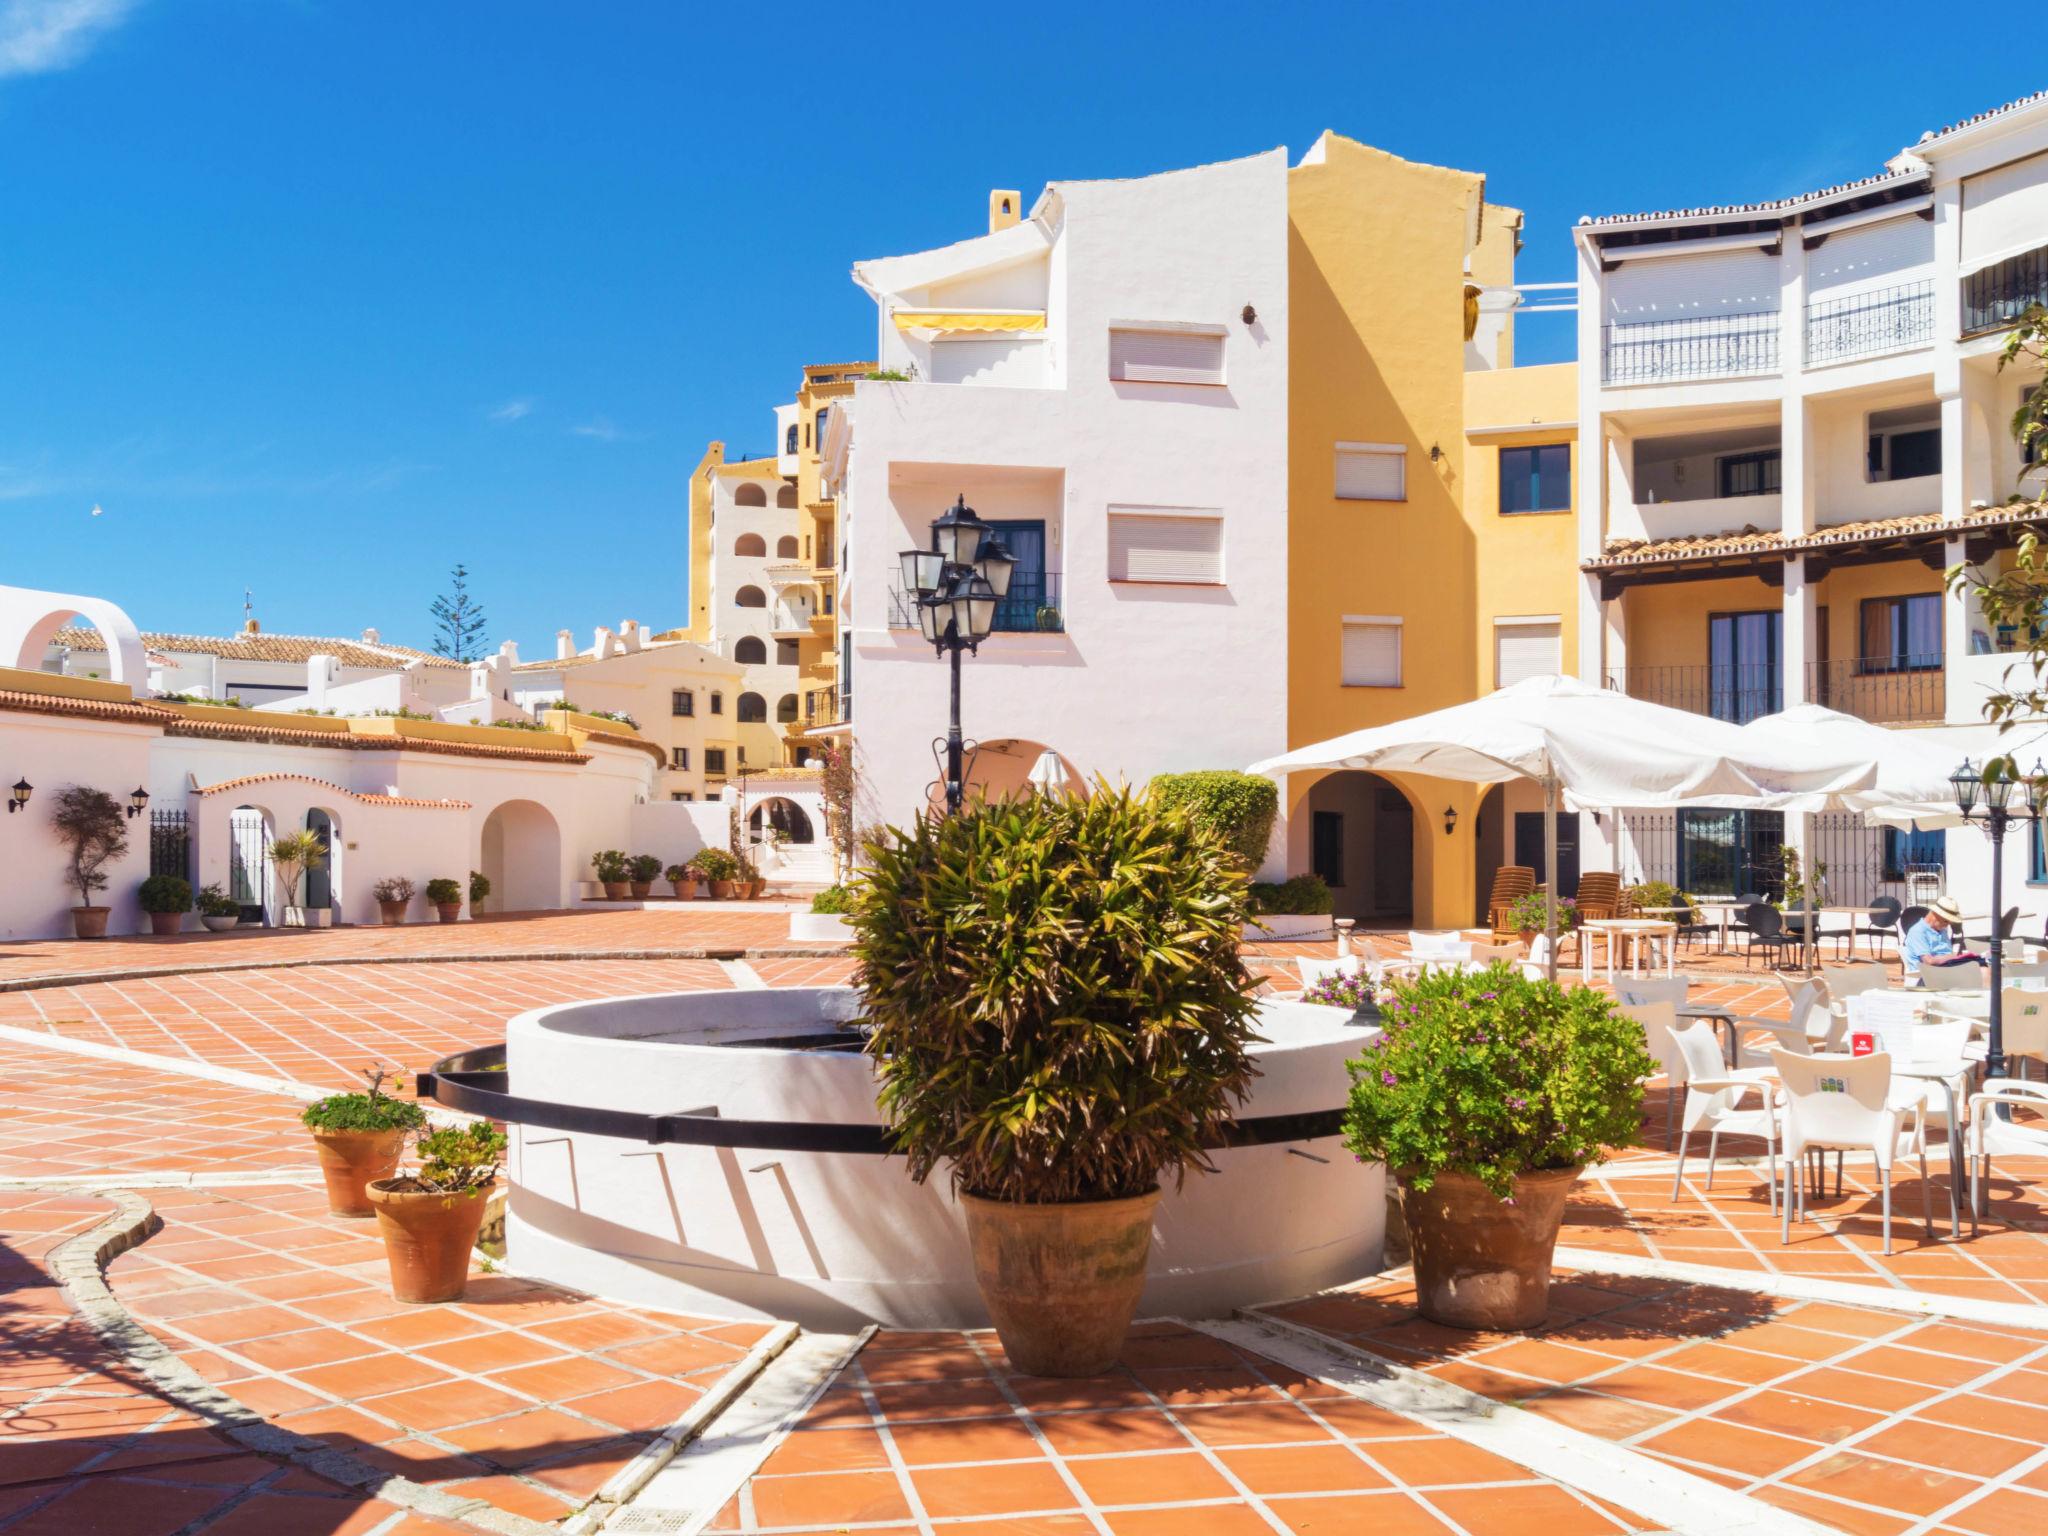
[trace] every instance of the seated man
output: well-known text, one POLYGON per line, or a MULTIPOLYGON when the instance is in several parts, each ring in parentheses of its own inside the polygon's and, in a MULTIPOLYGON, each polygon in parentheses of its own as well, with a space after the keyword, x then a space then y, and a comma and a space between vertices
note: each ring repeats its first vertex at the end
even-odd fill
POLYGON ((1904 968, 1909 976, 1917 976, 1926 965, 1944 966, 1958 964, 1982 965, 1984 958, 1956 948, 1954 931, 1960 927, 1963 918, 1960 907, 1950 896, 1942 895, 1931 902, 1924 916, 1907 931, 1901 947, 1904 968))

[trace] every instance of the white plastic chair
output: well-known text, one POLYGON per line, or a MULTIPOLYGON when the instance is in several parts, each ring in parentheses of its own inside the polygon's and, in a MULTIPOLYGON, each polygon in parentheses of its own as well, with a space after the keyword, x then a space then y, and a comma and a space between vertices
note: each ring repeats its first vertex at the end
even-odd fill
POLYGON ((1349 956, 1327 959, 1304 956, 1297 957, 1295 963, 1304 987, 1309 987, 1328 979, 1359 975, 1368 969, 1363 957, 1355 953, 1349 956))
POLYGON ((1923 989, 1936 991, 1959 991, 1984 990, 1988 984, 1988 967, 1977 964, 1962 963, 1950 965, 1924 964, 1917 971, 1923 989))
POLYGON ((2001 992, 2002 1044, 2008 1057, 2017 1058, 2016 1075, 2024 1078, 2027 1057, 2048 1061, 2048 991, 2007 986, 2001 992))
POLYGON ((1731 1070, 1723 1063, 1714 1029, 1702 1020, 1678 1028, 1667 1003, 1644 1010, 1651 1016, 1660 1013, 1673 1017, 1674 1023, 1665 1026, 1684 1059, 1687 1073, 1686 1094, 1671 1197, 1675 1203, 1679 1197, 1690 1135, 1703 1127, 1710 1131, 1706 1188, 1711 1190, 1721 1133, 1759 1135, 1765 1140, 1772 1213, 1777 1209, 1777 1179, 1775 1087, 1772 1068, 1731 1070), (1741 1107, 1751 1091, 1758 1095, 1755 1107, 1741 1107))
POLYGON ((1773 1045, 1802 1054, 1839 1049, 1843 1021, 1835 1015, 1826 983, 1815 977, 1796 979, 1781 974, 1778 978, 1788 997, 1788 1019, 1780 1021, 1755 1015, 1736 1015, 1733 1020, 1737 1040, 1736 1057, 1739 1063, 1742 1051, 1751 1047, 1750 1035, 1767 1036, 1766 1048, 1773 1045))
POLYGON ((1856 961, 1821 965, 1821 975, 1832 1001, 1840 1001, 1862 992, 1885 987, 1889 980, 1889 967, 1882 961, 1856 961))
POLYGON ((1871 1151, 1882 1183, 1883 1253, 1891 1255, 1892 1166, 1902 1151, 1917 1150, 1920 1156, 1927 1231, 1933 1237, 1932 1193, 1926 1163, 1923 1089, 1917 1104, 1904 1103, 1894 1090, 1891 1056, 1882 1052, 1867 1056, 1811 1055, 1776 1049, 1770 1054, 1784 1093, 1783 1143, 1785 1183, 1780 1206, 1781 1244, 1788 1244, 1794 1211, 1804 1218, 1804 1185, 1794 1175, 1807 1151, 1871 1151), (1910 1130, 1904 1124, 1907 1108, 1915 1109, 1910 1130))
POLYGON ((2048 1157, 2048 1125, 2000 1119, 1999 1106, 2027 1107, 2048 1115, 2048 1087, 2009 1079, 1991 1079, 1984 1090, 1970 1096, 1968 1103, 1969 1118, 1968 1150, 1971 1166, 1971 1208, 1973 1233, 1984 1211, 1985 1187, 1991 1173, 1992 1156, 2048 1157))
POLYGON ((1677 1133, 1677 1104, 1688 1077, 1687 1063, 1672 1034, 1677 1022, 1675 1004, 1667 996, 1639 1001, 1624 999, 1617 1004, 1617 1011, 1636 1022, 1643 1030, 1645 1047, 1657 1062, 1659 1073, 1666 1078, 1666 1145, 1674 1144, 1677 1133))

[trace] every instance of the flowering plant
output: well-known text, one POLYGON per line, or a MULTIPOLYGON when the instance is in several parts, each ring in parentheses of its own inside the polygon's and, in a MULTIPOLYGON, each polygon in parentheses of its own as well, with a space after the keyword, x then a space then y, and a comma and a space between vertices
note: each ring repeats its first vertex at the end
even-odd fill
MULTIPOLYGON (((1509 908, 1509 925, 1517 931, 1543 932, 1546 928, 1545 895, 1541 892, 1532 892, 1517 898, 1509 908)), ((1560 935, 1572 930, 1577 918, 1575 902, 1570 898, 1560 898, 1557 902, 1557 930, 1560 935)))
POLYGON ((1360 972, 1326 976, 1305 988, 1300 1000, 1310 1003, 1356 1009, 1370 1002, 1384 1009, 1395 1000, 1392 990, 1379 984, 1370 975, 1360 972))
POLYGON ((1414 1190, 1426 1190, 1444 1170, 1473 1175, 1503 1200, 1513 1195, 1515 1176, 1524 1171, 1567 1168, 1604 1160, 1605 1148, 1633 1144, 1640 1133, 1641 1081, 1656 1070, 1639 1023, 1615 1011, 1609 999, 1591 989, 1527 979, 1509 965, 1476 972, 1435 971, 1394 987, 1381 1038, 1348 1066, 1353 1082, 1345 1117, 1345 1144, 1362 1160, 1383 1162, 1414 1190))

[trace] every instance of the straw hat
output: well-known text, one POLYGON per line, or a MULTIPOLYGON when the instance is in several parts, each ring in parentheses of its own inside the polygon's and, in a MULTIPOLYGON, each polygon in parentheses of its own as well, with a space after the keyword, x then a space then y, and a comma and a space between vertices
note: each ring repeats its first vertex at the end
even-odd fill
POLYGON ((1942 916, 1949 923, 1959 925, 1963 922, 1963 913, 1958 903, 1949 895, 1942 895, 1935 898, 1929 905, 1929 912, 1942 916))

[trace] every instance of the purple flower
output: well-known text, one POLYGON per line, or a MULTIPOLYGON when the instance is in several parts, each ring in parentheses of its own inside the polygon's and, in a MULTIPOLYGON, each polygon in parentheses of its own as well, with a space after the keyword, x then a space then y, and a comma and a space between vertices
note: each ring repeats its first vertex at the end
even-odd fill
POLYGON ((1509 1107, 1517 1110, 1526 1108, 1527 1101, 1519 1095, 1509 1095, 1506 1101, 1509 1107))
POLYGON ((1381 1075, 1382 1084, 1390 1087, 1398 1084, 1398 1076, 1390 1070, 1382 1070, 1381 1075))

